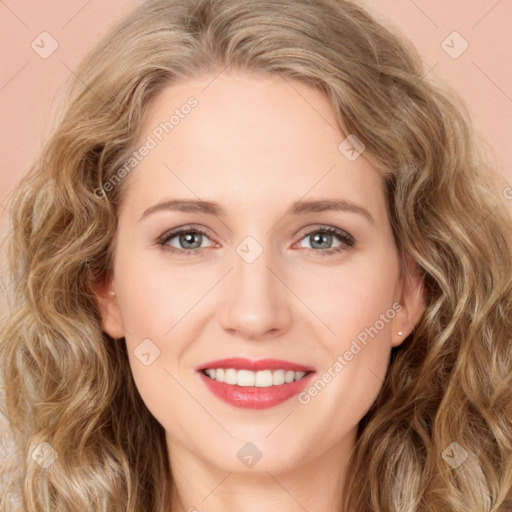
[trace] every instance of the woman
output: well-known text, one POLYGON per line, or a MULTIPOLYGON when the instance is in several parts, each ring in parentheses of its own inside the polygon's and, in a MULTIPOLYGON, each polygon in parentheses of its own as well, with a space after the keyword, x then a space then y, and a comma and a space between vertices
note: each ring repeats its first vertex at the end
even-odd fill
POLYGON ((19 488, 25 511, 198 511, 275 509, 321 511, 505 511, 512 507, 512 448, 510 219, 502 200, 507 185, 477 155, 465 110, 424 79, 421 64, 408 45, 353 4, 342 0, 249 2, 244 0, 146 1, 111 30, 78 69, 60 125, 14 197, 10 258, 16 282, 12 313, 2 330, 1 356, 8 417, 24 459, 11 489, 19 488))

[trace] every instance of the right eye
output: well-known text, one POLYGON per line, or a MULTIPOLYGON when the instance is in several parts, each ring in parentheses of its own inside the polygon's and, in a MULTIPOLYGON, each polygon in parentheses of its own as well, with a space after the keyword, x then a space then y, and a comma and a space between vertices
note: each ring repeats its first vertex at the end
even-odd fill
POLYGON ((206 247, 202 245, 204 238, 208 238, 206 233, 203 231, 195 228, 187 227, 182 227, 177 229, 165 232, 164 234, 159 237, 158 242, 165 250, 187 256, 201 255, 206 247), (174 239, 177 240, 178 247, 169 243, 174 239))

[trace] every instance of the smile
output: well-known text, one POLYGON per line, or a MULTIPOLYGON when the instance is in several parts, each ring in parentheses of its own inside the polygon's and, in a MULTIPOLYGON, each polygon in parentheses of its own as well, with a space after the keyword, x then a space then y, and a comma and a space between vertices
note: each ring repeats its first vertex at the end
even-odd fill
POLYGON ((262 409, 276 406, 288 400, 299 393, 307 384, 315 372, 311 369, 302 365, 276 360, 268 360, 253 361, 241 358, 232 358, 208 363, 197 370, 201 379, 212 394, 221 400, 236 407, 243 408, 262 409))
POLYGON ((269 387, 289 383, 300 380, 306 375, 306 372, 296 372, 292 370, 286 371, 282 369, 274 370, 264 370, 256 372, 249 370, 237 370, 232 368, 226 369, 218 368, 220 369, 207 369, 202 371, 212 379, 218 382, 245 387, 253 386, 258 387, 269 387))

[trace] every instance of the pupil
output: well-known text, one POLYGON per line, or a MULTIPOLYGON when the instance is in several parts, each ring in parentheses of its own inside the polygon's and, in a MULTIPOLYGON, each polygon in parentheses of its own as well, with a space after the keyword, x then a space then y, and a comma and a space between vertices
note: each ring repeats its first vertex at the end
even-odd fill
POLYGON ((187 244, 191 243, 193 246, 192 248, 196 248, 200 246, 202 244, 196 242, 194 246, 193 236, 194 237, 199 235, 199 233, 195 232, 190 232, 192 233, 187 233, 181 236, 181 238, 180 242, 181 242, 183 246, 190 248, 189 244, 188 246, 187 244))
POLYGON ((320 248, 328 248, 328 247, 330 244, 332 237, 333 236, 329 234, 325 234, 323 235, 318 233, 314 235, 313 236, 314 244, 316 244, 318 239, 324 238, 328 241, 324 243, 321 243, 320 241, 320 248))

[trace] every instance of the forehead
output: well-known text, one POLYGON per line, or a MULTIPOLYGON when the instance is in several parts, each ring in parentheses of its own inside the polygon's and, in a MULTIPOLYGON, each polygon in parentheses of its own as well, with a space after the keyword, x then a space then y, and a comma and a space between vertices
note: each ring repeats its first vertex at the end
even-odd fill
MULTIPOLYGON (((291 203, 301 198, 325 197, 342 198, 355 202, 373 203, 377 210, 384 206, 383 180, 363 155, 354 160, 348 159, 342 143, 347 136, 340 129, 332 105, 325 94, 309 85, 275 75, 233 73, 228 75, 208 76, 169 85, 154 99, 146 115, 137 147, 152 146, 129 175, 126 199, 140 210, 165 197, 213 198, 228 208, 247 207, 271 209, 274 204, 291 203)), ((376 217, 383 212, 374 211, 376 217)))

